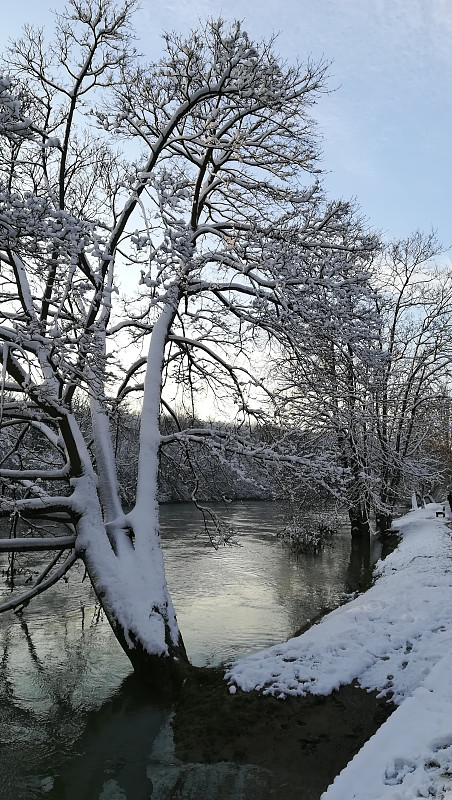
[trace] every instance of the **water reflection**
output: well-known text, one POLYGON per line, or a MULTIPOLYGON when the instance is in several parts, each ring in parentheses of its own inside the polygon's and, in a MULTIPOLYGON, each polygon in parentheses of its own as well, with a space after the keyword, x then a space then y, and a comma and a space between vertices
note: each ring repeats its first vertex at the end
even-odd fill
POLYGON ((149 800, 152 794, 153 782, 147 768, 153 743, 170 714, 170 710, 157 704, 154 699, 147 699, 141 687, 137 686, 131 676, 102 707, 87 714, 84 721, 84 729, 76 744, 76 751, 69 763, 65 763, 54 778, 51 774, 52 784, 46 796, 51 800, 116 800, 128 798, 132 800, 149 800))
POLYGON ((361 539, 352 538, 350 551, 349 566, 347 572, 347 587, 350 592, 366 588, 371 580, 373 561, 371 555, 371 544, 370 537, 366 535, 361 539))
MULTIPOLYGON (((335 607, 342 601, 343 593, 357 589, 362 576, 350 564, 350 548, 351 540, 348 522, 344 521, 333 541, 333 545, 317 556, 307 555, 297 559, 283 546, 275 541, 276 534, 283 528, 287 518, 287 510, 279 504, 256 502, 252 503, 234 503, 226 507, 215 506, 215 510, 240 532, 238 540, 241 546, 221 548, 217 553, 205 546, 205 538, 200 534, 201 524, 198 512, 189 504, 164 507, 162 517, 166 532, 164 544, 169 582, 188 652, 195 665, 215 664, 261 649, 288 638, 325 608, 335 607), (183 542, 184 559, 178 558, 178 545, 183 542)), ((368 557, 374 560, 379 556, 376 550, 368 557)))
MULTIPOLYGON (((28 800, 45 797, 54 800, 138 800, 151 797, 153 776, 149 769, 150 751, 169 712, 144 696, 130 677, 130 665, 104 619, 80 568, 69 580, 36 600, 19 618, 9 613, 0 617, 0 800, 28 800)), ((189 655, 194 664, 218 663, 286 639, 326 606, 333 607, 340 602, 344 591, 355 590, 377 554, 370 550, 353 548, 347 526, 339 532, 332 547, 317 557, 294 558, 275 538, 283 523, 284 510, 270 503, 235 503, 218 510, 241 532, 238 546, 213 550, 205 541, 198 512, 188 503, 161 508, 168 580, 189 655)))

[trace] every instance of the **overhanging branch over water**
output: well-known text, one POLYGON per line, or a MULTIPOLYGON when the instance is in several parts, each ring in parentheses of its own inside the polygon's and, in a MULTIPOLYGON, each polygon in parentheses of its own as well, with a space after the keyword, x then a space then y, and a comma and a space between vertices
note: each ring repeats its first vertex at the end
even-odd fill
POLYGON ((75 543, 75 536, 63 536, 61 537, 49 537, 45 538, 29 537, 18 537, 6 539, 0 539, 0 552, 14 552, 18 551, 22 552, 44 550, 53 550, 70 549, 74 547, 75 543))

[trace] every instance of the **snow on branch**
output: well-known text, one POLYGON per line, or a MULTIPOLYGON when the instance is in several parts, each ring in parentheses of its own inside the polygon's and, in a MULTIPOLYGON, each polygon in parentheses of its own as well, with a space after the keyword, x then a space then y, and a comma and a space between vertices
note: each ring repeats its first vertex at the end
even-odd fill
POLYGON ((14 142, 20 142, 23 138, 31 135, 32 120, 24 116, 22 112, 22 104, 20 98, 14 96, 12 89, 12 83, 9 75, 0 75, 0 136, 4 136, 14 142))
POLYGON ((57 537, 17 537, 6 539, 0 539, 0 552, 29 552, 45 550, 52 550, 73 549, 75 542, 75 536, 57 537))

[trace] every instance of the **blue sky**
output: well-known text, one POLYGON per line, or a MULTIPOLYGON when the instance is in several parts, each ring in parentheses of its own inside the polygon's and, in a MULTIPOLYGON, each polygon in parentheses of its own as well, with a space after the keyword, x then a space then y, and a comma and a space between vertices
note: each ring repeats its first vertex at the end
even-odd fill
MULTIPOLYGON (((452 3, 448 0, 259 0, 143 0, 135 16, 140 37, 139 48, 154 59, 161 50, 160 34, 163 29, 186 31, 208 16, 241 19, 252 38, 268 37, 273 33, 279 33, 277 48, 286 60, 304 59, 308 55, 331 62, 329 85, 331 92, 323 96, 313 112, 323 136, 323 165, 327 190, 332 197, 355 198, 368 222, 388 238, 404 237, 417 228, 428 232, 434 227, 445 246, 452 246, 451 204, 452 152, 452 3)), ((2 47, 9 36, 16 36, 25 22, 52 26, 51 7, 61 10, 64 4, 50 0, 17 0, 15 4, 4 3, 0 39, 2 47)))

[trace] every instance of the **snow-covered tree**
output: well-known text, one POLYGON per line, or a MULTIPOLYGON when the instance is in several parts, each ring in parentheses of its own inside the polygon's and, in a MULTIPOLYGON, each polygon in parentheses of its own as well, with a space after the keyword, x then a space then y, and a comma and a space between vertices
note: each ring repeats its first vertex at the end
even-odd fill
MULTIPOLYGON (((402 490, 408 493, 439 480, 444 469, 444 459, 435 458, 432 440, 437 440, 445 403, 445 388, 449 385, 451 374, 450 345, 452 334, 452 275, 449 266, 439 264, 437 258, 442 250, 433 234, 427 235, 416 232, 408 238, 389 245, 380 264, 377 279, 379 293, 377 303, 382 326, 380 342, 385 355, 374 387, 376 430, 375 469, 379 471, 379 500, 377 508, 382 528, 388 524, 402 490)), ((443 429, 443 438, 448 439, 448 431, 443 429)))
MULTIPOLYGON (((239 436, 212 425, 185 429, 178 424, 171 397, 186 406, 206 391, 235 405, 238 424, 258 415, 256 397, 269 391, 252 367, 261 344, 284 335, 295 302, 309 306, 312 287, 347 286, 348 277, 327 273, 334 253, 342 248, 342 231, 351 229, 348 205, 326 203, 312 172, 317 168, 317 149, 309 109, 324 86, 325 64, 285 65, 274 53, 273 42, 253 43, 241 25, 212 21, 185 39, 167 34, 164 55, 158 63, 146 65, 134 53, 130 26, 134 2, 117 7, 109 0, 73 0, 56 19, 56 39, 47 46, 42 32, 29 27, 4 58, 2 91, 0 177, 0 325, 2 372, 1 423, 10 440, 1 460, 1 512, 13 519, 58 521, 70 529, 65 537, 33 536, 0 542, 1 549, 56 549, 56 555, 32 585, 1 607, 20 608, 66 573, 77 558, 82 559, 106 615, 136 671, 155 681, 177 682, 184 673, 187 658, 166 582, 160 543, 157 499, 159 455, 166 446, 206 443, 220 458, 259 458, 262 463, 286 463, 312 469, 312 455, 250 442, 243 426, 239 436), (135 498, 128 514, 121 507, 111 423, 122 401, 141 395, 141 417, 135 498), (174 431, 160 430, 161 409, 175 420, 174 431), (84 409, 90 407, 89 425, 84 409)), ((364 252, 374 245, 361 234, 349 247, 364 252)))
POLYGON ((351 214, 348 229, 342 231, 341 247, 333 254, 326 273, 324 265, 320 265, 320 274, 331 279, 312 289, 308 310, 301 294, 287 329, 291 337, 275 369, 277 384, 284 400, 280 396, 280 414, 287 425, 296 425, 309 436, 313 449, 328 450, 331 460, 340 471, 340 479, 325 485, 331 496, 348 510, 353 536, 359 536, 369 529, 369 514, 375 489, 372 456, 375 421, 373 417, 373 383, 382 363, 380 347, 380 319, 375 307, 376 296, 372 284, 373 261, 379 250, 378 239, 368 237, 368 249, 350 247, 350 236, 364 235, 359 224, 351 214))
POLYGON ((353 535, 368 532, 370 513, 374 511, 379 529, 386 529, 401 495, 411 496, 413 490, 430 487, 444 479, 444 459, 437 441, 449 437, 443 421, 448 405, 447 387, 450 380, 450 361, 452 281, 449 267, 434 262, 441 249, 433 236, 416 233, 406 240, 388 245, 365 264, 360 253, 347 254, 346 263, 352 266, 348 288, 319 303, 316 326, 311 320, 307 328, 298 314, 292 318, 292 347, 287 349, 279 373, 289 418, 331 449, 331 459, 343 468, 343 484, 330 490, 348 510, 353 535))

